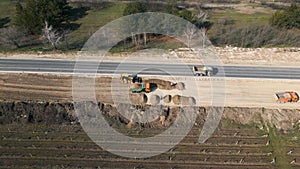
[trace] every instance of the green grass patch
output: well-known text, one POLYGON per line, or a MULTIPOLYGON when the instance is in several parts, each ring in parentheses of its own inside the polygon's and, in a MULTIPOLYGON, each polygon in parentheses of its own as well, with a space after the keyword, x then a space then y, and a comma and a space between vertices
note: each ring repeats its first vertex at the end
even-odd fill
POLYGON ((91 10, 87 11, 87 15, 85 17, 81 18, 74 22, 72 23, 78 24, 81 26, 76 30, 71 33, 70 34, 70 44, 74 46, 75 44, 75 48, 80 47, 80 45, 83 45, 87 39, 100 28, 106 24, 114 20, 123 16, 123 10, 125 9, 126 5, 126 4, 121 3, 117 3, 115 4, 111 3, 106 5, 103 9, 97 10, 91 10))
POLYGON ((182 47, 186 47, 183 42, 171 40, 167 41, 162 40, 160 41, 150 41, 148 44, 149 47, 154 48, 162 49, 166 50, 171 49, 176 49, 182 47))
POLYGON ((285 139, 287 145, 293 145, 298 146, 300 143, 300 122, 298 121, 296 122, 295 122, 293 126, 293 130, 289 132, 289 133, 285 135, 284 139, 285 139))
POLYGON ((273 125, 268 125, 269 129, 269 136, 271 149, 273 150, 273 155, 275 159, 275 166, 279 168, 290 169, 291 169, 291 165, 290 165, 285 152, 286 152, 286 142, 284 138, 283 137, 285 136, 280 135, 277 128, 273 125))
POLYGON ((261 131, 259 130, 258 129, 259 124, 252 123, 248 124, 244 124, 238 123, 233 120, 227 119, 222 119, 220 122, 220 123, 222 127, 222 128, 231 129, 246 129, 258 134, 261 131))
POLYGON ((169 50, 176 49, 181 47, 185 47, 185 45, 181 42, 180 41, 170 37, 165 36, 161 36, 157 37, 147 38, 147 43, 144 47, 143 43, 139 46, 134 45, 131 41, 127 41, 125 44, 122 42, 115 46, 110 50, 111 53, 130 52, 136 52, 140 50, 147 49, 156 49, 169 50))
POLYGON ((12 22, 16 13, 15 4, 16 6, 17 1, 7 0, 1 0, 0 3, 0 27, 10 25, 12 22))
POLYGON ((253 14, 249 14, 241 13, 237 11, 231 10, 227 10, 225 11, 211 12, 210 15, 210 20, 214 23, 227 20, 229 21, 233 21, 233 25, 234 25, 237 27, 243 27, 245 24, 250 23, 262 24, 269 23, 269 20, 272 15, 271 13, 266 13, 258 12, 253 14))
POLYGON ((279 168, 290 169, 291 169, 291 165, 289 163, 285 151, 286 153, 286 136, 288 135, 281 135, 275 125, 269 123, 265 123, 260 114, 259 116, 260 122, 264 129, 266 129, 266 132, 267 130, 269 135, 268 137, 270 142, 269 146, 272 151, 273 158, 275 159, 275 166, 279 168))

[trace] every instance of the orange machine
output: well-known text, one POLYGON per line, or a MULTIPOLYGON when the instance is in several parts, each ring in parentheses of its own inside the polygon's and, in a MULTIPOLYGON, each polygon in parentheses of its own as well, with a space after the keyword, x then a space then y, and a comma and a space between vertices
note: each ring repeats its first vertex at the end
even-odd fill
POLYGON ((133 83, 130 85, 130 89, 129 90, 133 93, 139 93, 145 91, 147 93, 151 92, 150 83, 148 82, 144 83, 144 82, 142 83, 133 83))
POLYGON ((147 93, 151 92, 151 90, 150 83, 148 82, 146 83, 145 84, 145 92, 147 93))
POLYGON ((275 97, 278 103, 279 102, 284 102, 282 103, 291 102, 298 102, 299 98, 298 94, 295 92, 289 91, 285 91, 287 92, 275 93, 275 97))

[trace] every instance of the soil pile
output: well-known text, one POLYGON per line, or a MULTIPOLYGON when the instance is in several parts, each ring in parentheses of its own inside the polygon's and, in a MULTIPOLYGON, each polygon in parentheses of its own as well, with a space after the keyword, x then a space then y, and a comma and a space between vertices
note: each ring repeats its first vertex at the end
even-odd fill
POLYGON ((175 85, 178 90, 184 90, 185 88, 185 84, 181 82, 180 82, 175 85))
POLYGON ((157 95, 151 95, 150 99, 150 103, 153 105, 155 105, 159 104, 161 100, 159 96, 157 95))
POLYGON ((140 83, 131 83, 130 86, 130 88, 133 88, 138 89, 142 87, 142 84, 140 83))
POLYGON ((130 103, 134 105, 145 105, 147 103, 148 99, 147 95, 142 93, 132 93, 128 96, 131 96, 129 97, 130 99, 130 103))
POLYGON ((178 105, 182 104, 183 105, 195 105, 196 103, 196 102, 195 98, 191 97, 182 96, 178 95, 174 95, 172 99, 174 104, 178 105))
POLYGON ((174 84, 170 81, 168 81, 157 79, 149 79, 144 81, 151 83, 149 84, 156 84, 157 86, 157 88, 165 90, 171 90, 176 89, 176 85, 171 85, 174 84))
POLYGON ((170 95, 166 95, 166 97, 165 95, 163 99, 165 103, 170 103, 172 100, 172 96, 170 95))

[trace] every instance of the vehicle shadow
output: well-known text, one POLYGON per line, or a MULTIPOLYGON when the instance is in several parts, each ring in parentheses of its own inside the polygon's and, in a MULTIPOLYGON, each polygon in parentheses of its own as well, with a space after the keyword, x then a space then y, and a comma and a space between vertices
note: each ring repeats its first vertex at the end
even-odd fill
POLYGON ((212 75, 216 75, 219 71, 218 68, 213 68, 212 75))

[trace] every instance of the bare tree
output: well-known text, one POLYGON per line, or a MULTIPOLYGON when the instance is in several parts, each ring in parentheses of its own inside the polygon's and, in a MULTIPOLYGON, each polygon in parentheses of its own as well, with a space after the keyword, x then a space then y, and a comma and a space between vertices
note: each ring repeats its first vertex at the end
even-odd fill
POLYGON ((204 49, 205 45, 205 44, 207 37, 206 31, 207 32, 206 28, 202 28, 201 27, 200 32, 202 36, 202 46, 204 49))
POLYGON ((144 46, 148 45, 147 44, 147 33, 145 32, 143 33, 144 41, 144 46))
POLYGON ((194 25, 190 24, 188 24, 185 29, 184 32, 183 31, 185 37, 186 37, 188 49, 189 47, 190 49, 191 41, 197 34, 198 29, 196 29, 196 27, 194 25))
POLYGON ((55 50, 57 49, 57 45, 60 41, 62 39, 63 35, 60 35, 50 24, 49 26, 47 21, 45 21, 45 28, 43 30, 42 37, 40 37, 44 40, 47 40, 52 46, 55 50))
POLYGON ((204 12, 206 11, 200 10, 199 10, 197 14, 195 16, 197 20, 197 21, 202 22, 204 22, 208 20, 208 13, 204 12))

